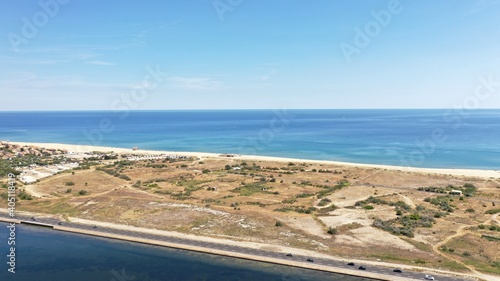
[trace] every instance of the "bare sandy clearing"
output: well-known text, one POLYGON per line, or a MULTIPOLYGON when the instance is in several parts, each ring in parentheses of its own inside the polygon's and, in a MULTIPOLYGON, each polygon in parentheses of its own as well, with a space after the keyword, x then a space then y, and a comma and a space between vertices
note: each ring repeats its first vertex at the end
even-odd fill
POLYGON ((309 216, 295 216, 293 217, 287 217, 286 219, 282 219, 284 223, 285 223, 294 228, 301 229, 308 233, 319 237, 328 239, 331 238, 331 235, 326 234, 324 229, 322 225, 321 225, 311 217, 309 216))
POLYGON ((389 235, 385 232, 377 228, 369 226, 365 226, 350 231, 349 235, 344 234, 335 236, 336 242, 342 244, 348 244, 366 248, 376 245, 377 246, 384 245, 391 246, 389 247, 408 251, 420 251, 409 243, 395 236, 389 235))

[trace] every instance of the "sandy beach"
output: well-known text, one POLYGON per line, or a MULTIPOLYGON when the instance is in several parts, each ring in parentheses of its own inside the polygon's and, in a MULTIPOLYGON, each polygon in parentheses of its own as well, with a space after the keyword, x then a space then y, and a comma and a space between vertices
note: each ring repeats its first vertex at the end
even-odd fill
MULTIPOLYGON (((317 160, 277 157, 249 155, 233 155, 233 159, 257 161, 295 162, 315 163, 328 165, 383 169, 428 174, 442 174, 458 176, 485 178, 500 178, 500 170, 463 169, 451 169, 410 167, 397 166, 374 164, 353 163, 336 161, 317 160)), ((205 158, 226 158, 228 157, 217 153, 195 152, 163 151, 147 150, 137 150, 122 148, 99 146, 75 145, 71 144, 49 143, 10 142, 12 144, 43 147, 46 148, 61 149, 76 153, 83 153, 96 151, 105 152, 112 152, 122 154, 132 154, 141 155, 162 154, 183 156, 205 158)))

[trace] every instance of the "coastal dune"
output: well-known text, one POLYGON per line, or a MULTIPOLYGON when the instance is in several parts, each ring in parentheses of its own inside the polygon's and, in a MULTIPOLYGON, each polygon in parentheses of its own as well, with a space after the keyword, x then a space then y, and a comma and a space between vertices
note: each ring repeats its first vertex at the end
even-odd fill
POLYGON ((50 143, 14 142, 9 143, 24 146, 33 146, 42 147, 50 149, 60 149, 75 153, 85 153, 97 151, 102 152, 112 152, 120 154, 151 155, 163 154, 203 158, 224 158, 231 157, 240 160, 263 161, 288 162, 297 162, 312 163, 341 166, 364 168, 373 168, 427 174, 442 174, 458 176, 485 178, 500 178, 500 170, 463 169, 443 168, 432 168, 410 167, 386 165, 355 163, 335 161, 290 158, 252 155, 231 155, 214 153, 200 152, 161 151, 151 150, 138 150, 123 148, 100 146, 76 145, 72 144, 50 143))

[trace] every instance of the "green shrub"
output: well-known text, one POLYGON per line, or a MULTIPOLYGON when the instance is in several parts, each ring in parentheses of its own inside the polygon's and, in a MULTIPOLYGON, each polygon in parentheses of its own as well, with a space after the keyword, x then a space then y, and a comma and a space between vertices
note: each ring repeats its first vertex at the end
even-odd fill
POLYGON ((21 190, 18 195, 19 198, 23 200, 32 200, 32 196, 24 191, 25 190, 21 190))
POLYGON ((294 197, 299 198, 305 198, 314 196, 314 194, 310 193, 300 193, 302 194, 298 194, 294 197))
POLYGON ((486 211, 485 213, 488 214, 495 214, 500 213, 500 208, 496 209, 491 209, 486 211))
POLYGON ((130 180, 132 179, 126 175, 122 174, 121 173, 118 177, 121 179, 129 181, 130 180))
POLYGON ((318 206, 326 206, 328 203, 333 202, 331 200, 327 198, 323 198, 323 200, 322 198, 318 204, 318 206))
POLYGON ((337 229, 333 227, 329 227, 327 231, 327 233, 333 235, 338 234, 338 230, 337 229))

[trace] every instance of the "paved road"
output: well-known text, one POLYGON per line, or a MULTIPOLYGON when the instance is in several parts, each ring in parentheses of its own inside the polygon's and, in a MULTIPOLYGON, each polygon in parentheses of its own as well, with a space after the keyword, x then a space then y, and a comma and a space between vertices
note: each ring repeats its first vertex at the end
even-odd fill
MULTIPOLYGON (((404 270, 400 273, 393 272, 393 268, 372 265, 356 264, 352 266, 347 265, 347 261, 337 261, 328 259, 304 256, 292 253, 292 258, 283 253, 230 245, 179 238, 159 235, 155 234, 149 234, 140 232, 103 227, 92 228, 93 226, 71 222, 64 222, 62 226, 85 230, 97 231, 105 233, 135 237, 185 245, 200 247, 231 252, 247 254, 252 255, 307 263, 308 258, 313 259, 314 264, 319 265, 345 269, 353 269, 357 270, 360 265, 366 266, 366 271, 381 274, 395 276, 400 276, 417 280, 424 280, 425 273, 413 272, 404 270)), ((55 226, 61 221, 49 218, 37 218, 36 222, 55 226)), ((443 281, 461 281, 469 279, 450 278, 451 277, 432 274, 436 280, 443 281)), ((18 215, 14 218, 23 221, 32 221, 30 217, 18 215)))

